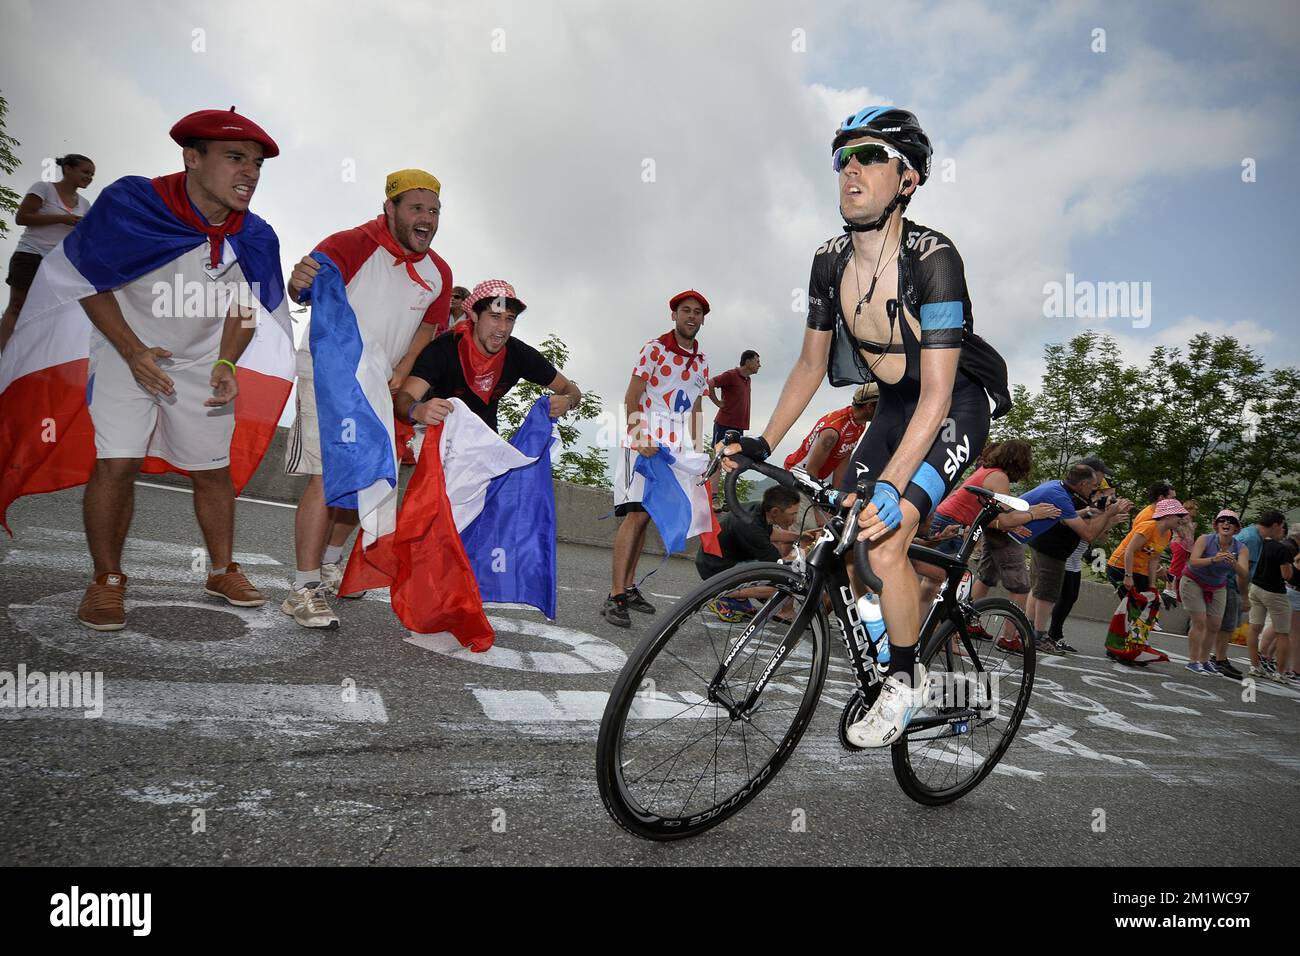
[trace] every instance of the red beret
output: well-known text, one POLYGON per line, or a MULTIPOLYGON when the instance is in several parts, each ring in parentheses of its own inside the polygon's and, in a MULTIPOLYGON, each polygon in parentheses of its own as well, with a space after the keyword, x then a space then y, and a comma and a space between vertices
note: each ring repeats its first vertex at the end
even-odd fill
POLYGON ((710 310, 710 306, 707 300, 700 292, 690 289, 677 294, 669 300, 670 309, 675 311, 681 301, 687 298, 696 298, 700 303, 703 309, 704 314, 708 314, 710 310))
POLYGON ((180 146, 190 139, 198 139, 224 141, 254 141, 263 147, 265 159, 279 155, 278 146, 260 126, 235 112, 233 105, 229 111, 217 110, 201 110, 185 116, 170 129, 170 136, 180 146))

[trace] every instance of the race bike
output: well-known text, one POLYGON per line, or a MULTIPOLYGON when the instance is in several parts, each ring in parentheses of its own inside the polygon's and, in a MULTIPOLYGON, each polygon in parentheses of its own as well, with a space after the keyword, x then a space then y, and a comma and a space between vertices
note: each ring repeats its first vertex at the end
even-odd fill
MULTIPOLYGON (((877 698, 886 672, 889 646, 877 602, 882 584, 871 569, 869 546, 856 539, 858 512, 872 496, 873 482, 858 482, 856 500, 845 510, 846 496, 799 469, 789 471, 736 454, 724 487, 734 521, 746 515, 735 498, 735 482, 750 469, 808 496, 826 519, 806 557, 797 551, 791 563, 747 563, 709 578, 678 602, 632 653, 614 685, 602 718, 597 747, 597 779, 602 800, 615 822, 637 836, 662 842, 696 836, 738 812, 772 782, 803 736, 822 697, 833 633, 845 648, 854 689, 838 720, 840 745, 856 751, 845 732, 877 698), (728 622, 718 612, 717 598, 747 602, 746 620, 728 622), (852 549, 856 576, 871 590, 855 600, 844 555, 852 549)), ((932 675, 930 693, 891 750, 893 772, 906 795, 926 805, 945 805, 970 792, 993 771, 1015 736, 1032 692, 1035 658, 1033 629, 1018 605, 999 597, 970 602, 968 559, 990 523, 1003 512, 1029 510, 1021 499, 967 486, 983 503, 955 556, 913 543, 908 556, 942 570, 943 582, 920 627, 917 659, 932 675)))

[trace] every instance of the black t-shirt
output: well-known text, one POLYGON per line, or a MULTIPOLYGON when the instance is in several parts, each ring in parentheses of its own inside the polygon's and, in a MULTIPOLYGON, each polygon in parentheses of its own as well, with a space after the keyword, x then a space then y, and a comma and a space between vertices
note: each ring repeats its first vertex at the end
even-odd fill
MULTIPOLYGON (((1067 560, 1078 546, 1081 538, 1075 531, 1065 524, 1059 521, 1030 542, 1029 546, 1043 555, 1060 560, 1067 560)), ((1063 485, 1070 494, 1072 501, 1077 511, 1089 506, 1089 501, 1063 485)))
POLYGON ((745 520, 731 512, 722 517, 718 539, 722 557, 708 554, 701 547, 696 558, 697 569, 703 578, 710 577, 744 562, 755 561, 777 561, 780 555, 770 538, 772 527, 767 522, 760 502, 740 503, 750 520, 745 520))
POLYGON ((549 386, 558 374, 556 368, 540 352, 514 337, 508 338, 505 348, 506 355, 500 378, 492 392, 490 402, 485 402, 467 385, 458 351, 458 334, 446 331, 423 348, 410 373, 430 383, 430 388, 421 400, 459 398, 495 431, 497 427, 497 412, 500 399, 522 379, 544 387, 549 386))
MULTIPOLYGON (((1297 552, 1289 542, 1265 539, 1262 544, 1261 554, 1251 582, 1265 590, 1274 593, 1285 593, 1286 584, 1281 571, 1283 565, 1290 564, 1295 559, 1297 552)), ((1293 581, 1297 573, 1293 567, 1292 575, 1293 581)))

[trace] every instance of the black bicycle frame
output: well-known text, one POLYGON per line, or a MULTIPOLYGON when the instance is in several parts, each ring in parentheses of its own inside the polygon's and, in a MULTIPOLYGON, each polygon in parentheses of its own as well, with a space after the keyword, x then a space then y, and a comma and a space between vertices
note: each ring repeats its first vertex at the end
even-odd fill
MULTIPOLYGON (((799 643, 819 609, 821 595, 826 592, 841 632, 840 637, 848 653, 859 692, 868 700, 869 689, 884 680, 884 670, 858 613, 844 562, 835 550, 844 528, 844 517, 837 515, 830 519, 806 559, 809 587, 804 604, 744 701, 736 703, 721 688, 733 660, 785 601, 775 594, 749 623, 715 673, 709 685, 709 700, 725 707, 733 719, 743 719, 756 707, 758 699, 782 659, 799 643)), ((922 654, 938 632, 942 617, 951 621, 977 671, 983 670, 974 647, 964 633, 962 612, 957 593, 963 576, 969 571, 967 563, 986 526, 1001 512, 992 501, 986 501, 956 555, 949 555, 915 543, 909 547, 909 558, 943 568, 946 577, 920 628, 922 654)), ((979 708, 958 708, 941 716, 921 717, 910 722, 907 732, 983 717, 979 708)))

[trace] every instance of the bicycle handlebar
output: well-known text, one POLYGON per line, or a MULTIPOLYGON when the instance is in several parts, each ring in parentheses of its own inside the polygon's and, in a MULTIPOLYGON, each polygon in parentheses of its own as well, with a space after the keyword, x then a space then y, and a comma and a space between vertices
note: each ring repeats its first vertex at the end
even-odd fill
MULTIPOLYGON (((783 486, 796 491, 802 490, 812 495, 826 491, 825 485, 808 476, 806 488, 792 472, 764 462, 756 462, 739 452, 728 456, 738 467, 728 471, 724 483, 724 495, 730 511, 741 520, 749 520, 735 495, 735 485, 742 473, 751 470, 759 472, 783 486)), ((856 571, 861 579, 873 592, 879 593, 882 584, 872 568, 869 556, 870 543, 856 539, 858 530, 857 517, 861 509, 869 502, 874 490, 874 481, 859 480, 856 490, 857 499, 845 520, 845 527, 838 551, 848 550, 851 540, 856 571)), ((739 438, 739 432, 729 431, 723 437, 723 446, 734 444, 739 438)), ((832 492, 831 504, 838 498, 838 493, 832 492)))
POLYGON ((857 496, 857 502, 854 509, 851 528, 854 538, 853 548, 854 560, 854 567, 859 577, 875 594, 879 595, 883 585, 872 569, 869 555, 870 542, 858 538, 859 528, 856 518, 859 511, 869 503, 874 493, 874 480, 864 479, 859 480, 855 489, 857 496))

